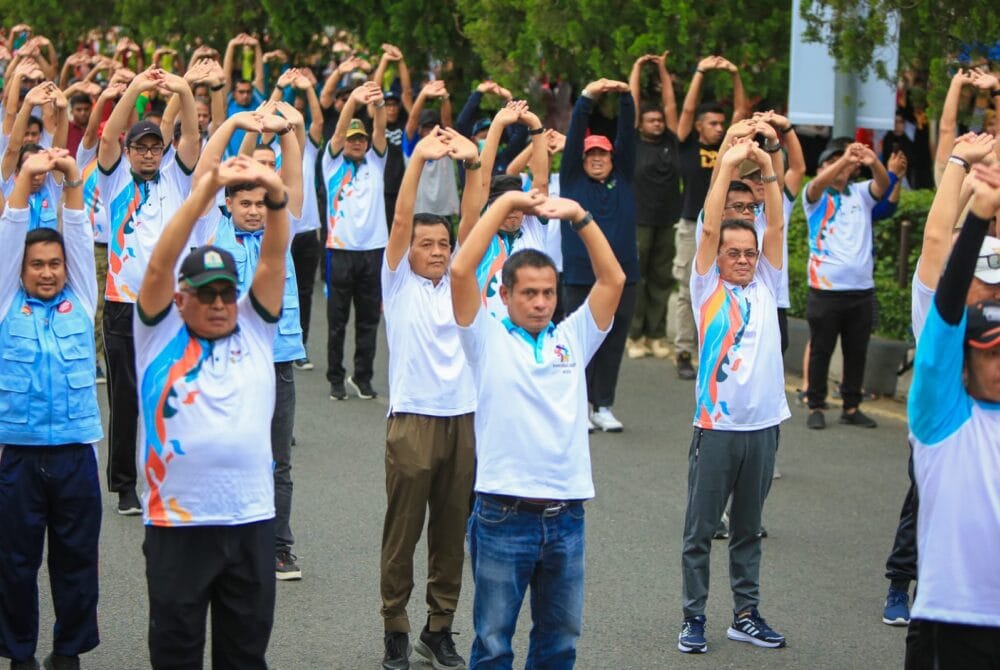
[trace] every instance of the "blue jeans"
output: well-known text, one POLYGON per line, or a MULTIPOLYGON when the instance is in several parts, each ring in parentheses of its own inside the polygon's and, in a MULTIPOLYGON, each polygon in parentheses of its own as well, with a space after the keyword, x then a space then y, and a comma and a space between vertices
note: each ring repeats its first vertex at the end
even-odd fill
POLYGON ((512 639, 526 589, 531 586, 531 604, 532 624, 525 670, 557 670, 573 668, 576 657, 576 643, 581 633, 584 592, 584 508, 581 502, 569 503, 561 513, 550 516, 537 512, 519 510, 478 494, 468 528, 470 556, 475 588, 473 611, 475 634, 469 666, 470 670, 511 669, 513 664, 512 639))

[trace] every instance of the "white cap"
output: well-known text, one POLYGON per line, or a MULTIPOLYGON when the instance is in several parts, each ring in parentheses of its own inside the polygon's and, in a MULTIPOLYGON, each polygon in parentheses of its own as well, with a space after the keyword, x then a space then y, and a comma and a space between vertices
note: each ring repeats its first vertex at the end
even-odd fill
POLYGON ((975 277, 981 281, 988 284, 1000 284, 1000 239, 988 235, 983 241, 976 264, 975 277))

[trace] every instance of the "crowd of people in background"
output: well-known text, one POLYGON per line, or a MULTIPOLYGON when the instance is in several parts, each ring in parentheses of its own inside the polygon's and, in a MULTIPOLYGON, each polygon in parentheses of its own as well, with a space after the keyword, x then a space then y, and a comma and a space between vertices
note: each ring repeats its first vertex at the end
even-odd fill
POLYGON ((1000 662, 1000 442, 1000 246, 995 223, 1000 204, 1000 79, 985 66, 954 73, 937 125, 927 119, 926 80, 904 74, 893 130, 837 138, 754 102, 734 62, 709 54, 675 84, 668 53, 640 55, 626 78, 552 83, 512 91, 487 78, 469 92, 448 90, 446 65, 412 73, 400 48, 385 43, 371 60, 341 41, 297 59, 244 32, 218 50, 199 41, 180 49, 138 43, 117 31, 93 31, 71 53, 59 55, 51 41, 22 23, 5 34, 0 144, 0 245, 12 255, 0 267, 0 652, 15 670, 38 669, 38 574, 46 535, 56 628, 45 669, 74 669, 98 643, 99 441, 107 436, 106 481, 120 515, 143 517, 152 668, 201 668, 210 608, 213 668, 265 669, 278 581, 302 579, 291 521, 296 375, 312 371, 321 355, 309 346, 317 276, 326 300, 326 376, 331 401, 377 398, 375 362, 382 316, 388 342, 387 501, 379 567, 385 670, 406 670, 412 651, 439 668, 511 668, 517 615, 531 590, 528 667, 573 668, 584 602, 584 502, 594 496, 588 433, 626 431, 614 413, 622 357, 671 359, 695 397, 683 542, 679 652, 705 653, 712 538, 728 538, 733 612, 725 637, 769 649, 787 642, 761 615, 762 512, 777 469, 780 424, 790 418, 784 372, 790 303, 788 229, 795 206, 807 218, 809 343, 803 365, 808 429, 825 430, 830 363, 838 342, 843 353, 840 425, 876 428, 861 408, 867 350, 876 311, 872 222, 892 215, 904 188, 937 188, 913 281, 913 330, 918 342, 910 409, 910 484, 888 565, 883 622, 908 626, 906 668, 995 668, 1000 662), (414 584, 412 565, 427 520, 427 618, 412 645, 407 606, 414 584), (452 639, 467 548, 472 575, 474 638, 468 665, 452 639), (724 99, 703 100, 709 80, 726 81, 724 99), (106 384, 109 412, 103 420, 96 396, 106 384), (343 360, 353 310, 353 361, 343 360))

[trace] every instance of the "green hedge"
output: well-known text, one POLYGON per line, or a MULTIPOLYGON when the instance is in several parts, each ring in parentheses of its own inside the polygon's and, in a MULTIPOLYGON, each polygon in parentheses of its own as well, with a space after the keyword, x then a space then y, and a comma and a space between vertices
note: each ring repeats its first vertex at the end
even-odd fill
MULTIPOLYGON (((874 222, 875 265, 874 276, 878 306, 876 334, 890 339, 912 340, 910 310, 911 293, 910 282, 919 256, 924 224, 934 196, 932 190, 908 191, 903 190, 896 213, 892 218, 874 222), (899 286, 898 279, 899 254, 902 224, 905 219, 910 222, 909 234, 910 246, 907 280, 904 286, 899 286)), ((788 232, 789 252, 790 315, 804 318, 809 285, 806 272, 809 251, 808 244, 808 228, 799 196, 794 208, 788 232)))

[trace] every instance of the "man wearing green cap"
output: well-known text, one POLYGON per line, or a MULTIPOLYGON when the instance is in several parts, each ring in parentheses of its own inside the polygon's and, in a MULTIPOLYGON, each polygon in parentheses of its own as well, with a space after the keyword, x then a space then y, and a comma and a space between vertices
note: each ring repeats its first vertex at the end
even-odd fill
POLYGON ((287 194, 279 175, 243 155, 229 160, 203 176, 167 225, 153 251, 137 300, 134 333, 140 412, 139 462, 145 481, 143 508, 146 531, 144 545, 149 603, 149 650, 152 669, 202 666, 206 612, 211 603, 213 667, 266 670, 265 654, 273 621, 275 590, 274 555, 274 486, 269 426, 275 403, 273 344, 284 292, 286 251, 289 243, 287 194), (266 223, 252 286, 238 301, 237 272, 232 254, 218 247, 204 246, 193 250, 181 264, 179 282, 173 271, 198 218, 223 186, 255 183, 265 188, 266 223))

